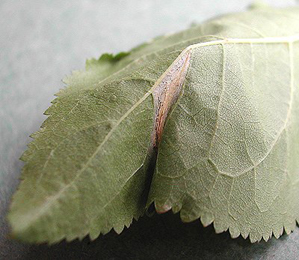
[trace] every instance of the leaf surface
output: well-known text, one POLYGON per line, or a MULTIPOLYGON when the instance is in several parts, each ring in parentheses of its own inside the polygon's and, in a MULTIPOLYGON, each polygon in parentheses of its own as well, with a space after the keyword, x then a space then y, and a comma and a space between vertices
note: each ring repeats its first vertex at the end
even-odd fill
POLYGON ((299 72, 297 62, 299 58, 299 45, 297 28, 290 25, 299 22, 290 12, 279 13, 279 19, 274 19, 275 13, 263 11, 228 17, 209 23, 206 28, 216 28, 218 24, 225 28, 218 33, 227 39, 201 44, 197 44, 192 47, 192 59, 183 94, 165 129, 158 157, 155 175, 149 201, 154 201, 158 211, 164 212, 172 208, 174 212, 180 211, 181 218, 188 222, 200 218, 205 226, 213 222, 216 232, 229 231, 233 238, 241 234, 245 238, 249 235, 252 242, 258 241, 262 238, 268 240, 273 234, 278 238, 285 228, 287 233, 294 229, 299 216, 298 183, 299 176, 298 151, 298 131, 299 127, 298 112, 299 98, 298 94, 299 72), (242 27, 240 34, 252 35, 251 38, 227 38, 231 35, 238 36, 236 27, 242 27), (278 20, 281 25, 277 31, 274 25, 278 20), (235 21, 235 27, 225 26, 235 21), (285 30, 282 25, 289 25, 285 30), (257 27, 252 26, 258 21, 257 27))
POLYGON ((83 237, 89 234, 92 239, 114 228, 119 233, 126 226, 143 214, 146 206, 154 202, 158 212, 181 211, 182 221, 192 221, 200 217, 204 226, 213 222, 217 233, 228 229, 233 237, 249 235, 252 242, 281 235, 284 227, 287 233, 294 229, 299 217, 299 167, 298 163, 299 149, 298 89, 299 31, 298 9, 277 9, 263 8, 243 13, 224 16, 176 34, 157 38, 126 53, 115 55, 104 54, 99 60, 87 60, 86 71, 76 72, 65 80, 68 87, 60 92, 50 108, 45 113, 49 116, 23 156, 25 163, 20 188, 14 196, 9 217, 14 236, 29 242, 56 242, 64 238, 70 240, 83 237), (151 167, 155 172, 151 181, 151 167), (147 189, 152 182, 148 198, 147 189))

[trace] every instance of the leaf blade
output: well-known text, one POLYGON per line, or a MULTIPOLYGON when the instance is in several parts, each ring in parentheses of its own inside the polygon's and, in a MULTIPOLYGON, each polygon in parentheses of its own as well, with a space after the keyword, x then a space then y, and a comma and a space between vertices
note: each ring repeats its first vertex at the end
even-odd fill
MULTIPOLYGON (((293 133, 288 132, 291 124, 299 126, 295 114, 298 108, 298 68, 293 66, 298 58, 298 42, 296 29, 289 29, 289 36, 272 35, 271 37, 249 38, 232 38, 191 46, 193 63, 188 74, 184 94, 166 126, 157 161, 157 166, 148 203, 154 202, 158 211, 162 213, 171 209, 175 212, 180 212, 182 220, 188 222, 200 218, 204 226, 213 223, 217 233, 229 230, 233 238, 241 235, 245 238, 249 236, 252 243, 263 239, 267 241, 273 234, 277 237, 281 236, 283 228, 288 234, 294 229, 299 216, 298 185, 298 164, 296 160, 298 153, 290 155, 288 146, 298 147, 296 139, 297 127, 293 126, 293 133), (225 89, 220 85, 228 78, 225 89), (260 127, 253 127, 256 122, 260 122, 260 127), (255 47, 255 57, 251 49, 255 47), (260 85, 254 87, 254 81, 260 85), (198 50, 198 58, 194 57, 198 50), (248 121, 246 125, 243 116, 248 121)), ((229 26, 225 28, 225 16, 222 27, 218 33, 222 36, 235 28, 229 26)), ((267 28, 260 25, 259 30, 267 28)), ((243 21, 247 18, 244 14, 243 21)))
POLYGON ((67 79, 69 87, 59 93, 51 108, 46 113, 50 115, 23 157, 25 164, 20 188, 14 197, 9 217, 15 235, 20 239, 32 242, 56 242, 62 239, 82 238, 88 234, 94 239, 101 233, 107 233, 112 228, 119 232, 144 212, 144 198, 145 186, 149 176, 145 158, 152 145, 150 138, 153 125, 154 109, 152 97, 159 101, 154 91, 159 82, 171 69, 178 56, 190 51, 192 56, 187 75, 181 75, 185 81, 184 91, 167 120, 158 157, 157 165, 148 202, 155 202, 158 211, 164 212, 172 208, 176 212, 181 211, 182 220, 190 221, 200 217, 204 226, 214 222, 216 233, 229 229, 233 238, 241 234, 245 238, 249 235, 252 242, 271 237, 273 232, 276 237, 281 235, 283 226, 289 232, 294 229, 298 215, 298 166, 294 160, 299 155, 299 151, 293 136, 298 135, 299 124, 296 118, 298 111, 298 91, 290 91, 297 83, 299 75, 294 60, 299 59, 297 10, 282 11, 264 9, 222 17, 177 34, 162 37, 134 49, 129 53, 113 56, 105 55, 102 59, 89 61, 85 72, 77 72, 67 79), (242 115, 248 116, 248 123, 242 122, 242 115), (233 104, 242 102, 232 113, 233 104), (279 33, 273 23, 278 20, 279 33), (257 88, 256 81, 266 88, 257 88), (291 77, 289 87, 284 83, 291 77), (287 206, 287 217, 283 216, 287 206), (238 101, 238 95, 245 98, 238 101), (224 118, 228 110, 231 114, 224 118), (277 97, 270 96, 273 91, 277 97), (269 78, 275 83, 270 85, 269 78))

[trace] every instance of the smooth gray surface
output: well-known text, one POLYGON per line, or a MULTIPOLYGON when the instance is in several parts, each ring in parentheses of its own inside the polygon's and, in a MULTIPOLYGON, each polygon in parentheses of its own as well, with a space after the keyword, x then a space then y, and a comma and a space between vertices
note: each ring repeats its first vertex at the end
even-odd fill
MULTIPOLYGON (((120 0, 74 0, 70 1, 48 0, 14 0, 0 0, 0 180, 0 259, 156 259, 160 258, 171 259, 299 259, 299 228, 289 236, 284 236, 278 240, 273 239, 267 243, 252 244, 242 239, 231 240, 227 233, 216 236, 212 227, 203 228, 198 221, 188 225, 181 223, 177 216, 168 215, 151 218, 143 218, 119 236, 111 233, 91 243, 86 238, 83 242, 61 243, 53 247, 41 246, 29 246, 7 239, 8 227, 5 218, 11 196, 17 187, 22 164, 18 159, 30 141, 29 135, 37 130, 44 119, 43 113, 50 103, 58 89, 63 87, 61 79, 75 69, 83 69, 86 58, 99 57, 101 53, 125 51, 155 36, 184 29, 194 22, 199 22, 220 14, 244 10, 251 1, 243 0, 183 0, 162 1, 120 0)), ((271 4, 280 6, 295 5, 295 0, 268 0, 271 4)))

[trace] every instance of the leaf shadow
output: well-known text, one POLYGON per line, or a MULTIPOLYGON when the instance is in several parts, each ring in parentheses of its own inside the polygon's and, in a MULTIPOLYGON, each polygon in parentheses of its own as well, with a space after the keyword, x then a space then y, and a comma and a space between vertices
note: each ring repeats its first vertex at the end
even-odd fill
MULTIPOLYGON (((129 229, 125 229, 123 233, 118 235, 113 231, 92 241, 87 237, 82 241, 75 240, 69 243, 63 241, 55 245, 49 246, 44 244, 30 246, 25 259, 254 259, 267 255, 271 247, 280 240, 271 239, 268 243, 263 241, 259 243, 253 244, 243 238, 231 239, 229 233, 216 234, 212 226, 204 228, 199 221, 186 224, 181 222, 178 214, 167 213, 162 215, 155 215, 152 217, 143 216, 138 222, 134 221, 133 225, 129 229)), ((283 236, 280 243, 287 237, 283 236)))

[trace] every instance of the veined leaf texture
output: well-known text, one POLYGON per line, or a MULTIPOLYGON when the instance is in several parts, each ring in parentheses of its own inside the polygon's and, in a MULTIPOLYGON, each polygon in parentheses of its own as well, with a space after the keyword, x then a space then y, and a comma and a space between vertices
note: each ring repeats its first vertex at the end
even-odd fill
POLYGON ((213 224, 217 233, 229 230, 232 237, 244 236, 254 242, 280 236, 284 230, 289 233, 294 229, 299 218, 299 15, 299 9, 277 9, 264 7, 245 12, 223 16, 175 34, 159 37, 126 53, 122 53, 116 56, 105 54, 100 59, 87 61, 86 70, 75 72, 65 80, 67 88, 59 92, 51 107, 46 112, 48 117, 22 157, 25 163, 20 186, 13 198, 9 215, 13 236, 25 241, 54 243, 63 239, 70 240, 88 235, 93 239, 114 229, 118 233, 131 224, 133 218, 138 219, 149 205, 154 204, 158 212, 165 212, 171 209, 180 213, 182 220, 187 222, 200 219, 204 225, 213 224))

